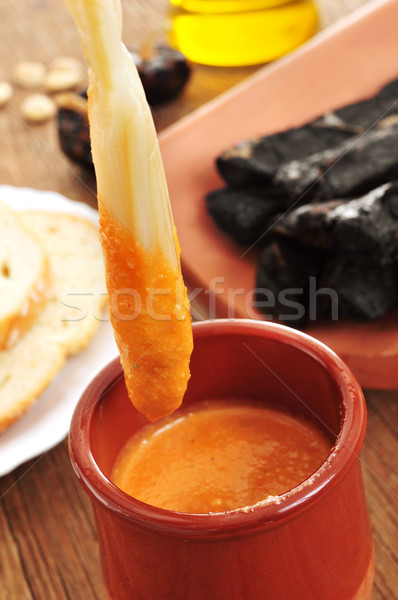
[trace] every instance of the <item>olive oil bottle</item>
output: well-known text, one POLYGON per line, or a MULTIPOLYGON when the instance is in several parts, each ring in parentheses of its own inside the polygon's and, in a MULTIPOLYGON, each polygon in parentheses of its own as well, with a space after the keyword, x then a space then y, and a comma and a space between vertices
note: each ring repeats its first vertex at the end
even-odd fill
POLYGON ((318 13, 313 0, 171 0, 171 22, 170 43, 184 53, 188 59, 198 63, 217 66, 239 66, 257 64, 271 61, 289 52, 309 38, 315 32, 318 21, 318 13))

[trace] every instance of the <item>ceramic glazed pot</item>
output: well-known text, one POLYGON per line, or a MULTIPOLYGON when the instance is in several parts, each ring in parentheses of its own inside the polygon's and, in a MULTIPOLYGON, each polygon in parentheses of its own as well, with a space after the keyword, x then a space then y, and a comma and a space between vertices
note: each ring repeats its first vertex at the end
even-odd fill
POLYGON ((326 461, 312 477, 273 502, 245 511, 200 515, 173 512, 153 507, 129 497, 110 482, 109 475, 116 456, 128 438, 147 422, 128 400, 120 363, 116 359, 102 371, 85 391, 75 410, 70 429, 70 450, 73 467, 82 485, 91 498, 97 525, 104 581, 110 598, 114 600, 364 600, 370 599, 373 576, 373 545, 363 486, 359 456, 366 425, 365 403, 360 387, 344 363, 328 348, 305 334, 271 323, 247 320, 218 320, 194 324, 194 350, 191 363, 191 377, 183 405, 205 398, 250 398, 275 402, 314 421, 330 435, 335 443, 326 461))

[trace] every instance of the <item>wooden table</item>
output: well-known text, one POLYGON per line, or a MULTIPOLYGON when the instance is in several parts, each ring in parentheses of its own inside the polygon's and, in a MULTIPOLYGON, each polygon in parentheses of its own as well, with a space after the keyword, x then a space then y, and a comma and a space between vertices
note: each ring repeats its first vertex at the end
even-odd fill
MULTIPOLYGON (((52 450, 20 467, 0 480, 0 600, 106 600, 106 595, 102 584, 96 541, 96 534, 90 506, 73 473, 68 458, 67 442, 63 441, 52 450)), ((376 549, 376 573, 373 600, 398 600, 398 465, 398 392, 368 391, 366 395, 368 406, 368 430, 362 458, 366 489, 374 530, 376 549)), ((17 91, 9 106, 0 110, 0 137, 1 143, 0 184, 6 184, 53 190, 95 206, 96 202, 93 181, 67 160, 60 151, 54 121, 42 125, 28 126, 19 117, 19 103, 26 92, 17 91)), ((47 62, 59 55, 81 57, 75 28, 61 0, 2 0, 0 8, 0 79, 10 79, 12 69, 17 61, 27 59, 47 62)), ((251 73, 256 68, 218 69, 196 66, 189 86, 179 100, 156 111, 154 117, 159 130, 227 89, 251 73)), ((166 0, 125 1, 125 40, 129 46, 145 38, 146 32, 152 29, 162 30, 166 0)), ((322 24, 327 24, 360 5, 364 0, 324 0, 320 3, 323 17, 322 24)))

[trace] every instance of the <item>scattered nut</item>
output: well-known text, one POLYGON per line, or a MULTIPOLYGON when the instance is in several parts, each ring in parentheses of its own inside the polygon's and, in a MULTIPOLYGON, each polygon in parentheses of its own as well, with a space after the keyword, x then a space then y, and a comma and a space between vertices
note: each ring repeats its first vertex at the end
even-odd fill
POLYGON ((48 66, 48 70, 65 70, 78 72, 82 71, 83 67, 81 62, 76 59, 71 57, 59 56, 51 61, 48 66))
POLYGON ((50 93, 64 91, 76 88, 82 81, 82 75, 81 70, 77 71, 73 69, 72 70, 64 69, 54 69, 49 71, 45 80, 44 85, 45 90, 50 93))
POLYGON ((58 109, 65 109, 77 112, 83 116, 87 117, 88 112, 87 99, 87 95, 82 96, 82 95, 75 92, 66 92, 57 94, 53 97, 58 109))
POLYGON ((32 94, 25 98, 20 107, 21 114, 26 121, 38 123, 49 119, 55 116, 57 109, 55 102, 50 98, 42 94, 32 94))
POLYGON ((11 85, 7 82, 3 81, 0 81, 0 107, 5 105, 10 99, 13 93, 13 89, 11 85))
POLYGON ((41 86, 45 80, 46 72, 45 64, 38 62, 23 61, 16 64, 13 71, 13 80, 20 86, 27 89, 32 89, 41 86))

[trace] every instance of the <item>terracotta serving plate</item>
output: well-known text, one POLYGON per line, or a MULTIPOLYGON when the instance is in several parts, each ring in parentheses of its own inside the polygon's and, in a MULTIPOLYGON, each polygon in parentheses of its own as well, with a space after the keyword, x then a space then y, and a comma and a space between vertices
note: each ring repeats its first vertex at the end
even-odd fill
MULTIPOLYGON (((373 95, 387 82, 398 76, 398 4, 397 0, 384 0, 370 3, 314 38, 294 53, 276 63, 265 67, 241 84, 167 129, 159 136, 175 220, 181 245, 183 269, 187 283, 193 288, 193 296, 201 295, 211 316, 262 318, 252 309, 251 302, 255 278, 256 254, 235 244, 217 229, 206 212, 204 198, 207 192, 223 185, 215 169, 215 158, 223 150, 243 139, 275 132, 305 123, 325 112, 373 95)), ((362 386, 369 388, 390 389, 398 387, 398 309, 373 323, 333 322, 311 325, 306 331, 332 348, 352 369, 362 386)))

